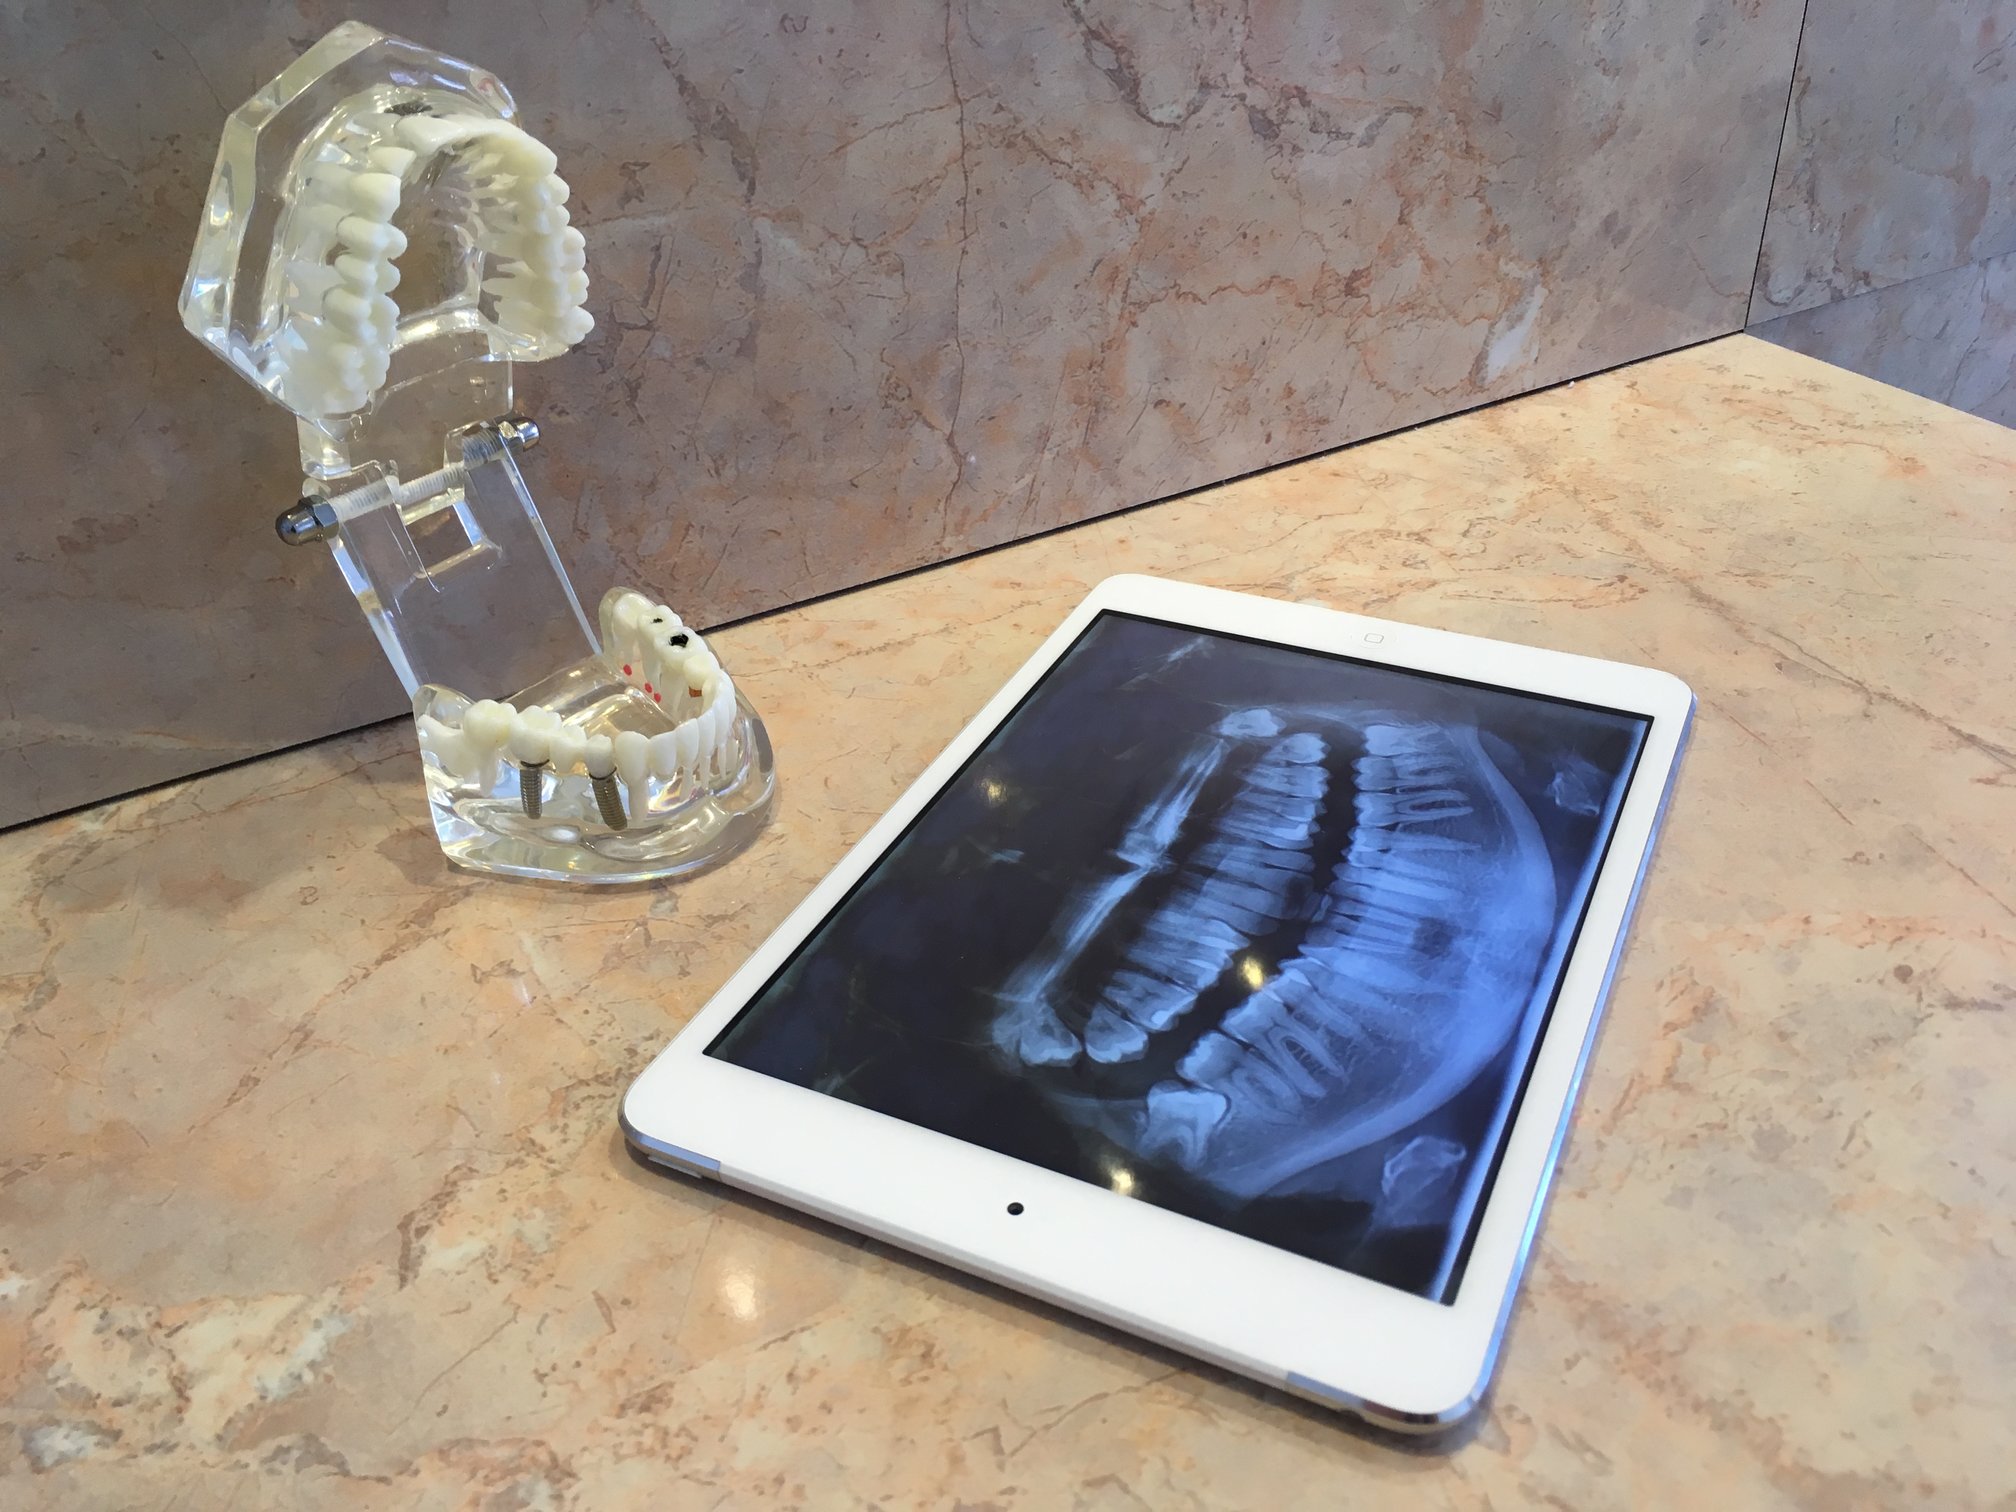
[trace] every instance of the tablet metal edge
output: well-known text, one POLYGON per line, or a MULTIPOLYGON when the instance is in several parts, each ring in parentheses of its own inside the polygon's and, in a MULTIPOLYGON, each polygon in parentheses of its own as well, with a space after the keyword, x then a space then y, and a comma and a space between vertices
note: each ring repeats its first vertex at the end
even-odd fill
MULTIPOLYGON (((1637 909, 1690 745, 1698 702, 1691 690, 1658 805, 1651 822, 1619 924, 1559 1118, 1475 1384, 1466 1398, 1437 1414, 1398 1414, 1404 1422, 1384 1421, 1382 1425, 1417 1433, 1434 1431, 1466 1417, 1482 1399, 1487 1385, 1494 1379, 1512 1312, 1522 1289, 1540 1224, 1553 1191, 1568 1132, 1580 1103, 1587 1067, 1609 1006, 1615 978, 1628 944, 1637 909)), ((1311 1380, 1315 1390, 1342 1398, 1345 1394, 1311 1380)), ((1379 1422, 1374 1404, 1363 1404, 1373 1410, 1363 1414, 1379 1422)), ((1290 1371, 1291 1382, 1309 1379, 1290 1371)))
POLYGON ((655 1139, 639 1131, 627 1116, 627 1109, 619 1108, 619 1124, 626 1142, 643 1157, 651 1162, 698 1178, 721 1180, 720 1162, 716 1159, 668 1142, 655 1139))

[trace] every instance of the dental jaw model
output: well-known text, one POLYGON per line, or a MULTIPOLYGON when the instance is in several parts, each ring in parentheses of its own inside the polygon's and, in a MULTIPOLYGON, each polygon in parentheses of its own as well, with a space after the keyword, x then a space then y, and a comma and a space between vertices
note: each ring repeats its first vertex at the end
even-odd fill
POLYGON ((570 223, 554 154, 516 124, 512 98, 488 72, 353 22, 339 26, 228 119, 180 305, 187 328, 298 420, 305 496, 277 521, 283 540, 326 543, 414 704, 432 818, 446 855, 472 869, 581 882, 629 882, 676 876, 722 860, 752 840, 766 818, 775 783, 767 732, 713 653, 667 606, 631 589, 610 589, 590 626, 515 460, 538 440, 537 426, 512 411, 512 363, 558 356, 589 333, 585 240, 570 223))

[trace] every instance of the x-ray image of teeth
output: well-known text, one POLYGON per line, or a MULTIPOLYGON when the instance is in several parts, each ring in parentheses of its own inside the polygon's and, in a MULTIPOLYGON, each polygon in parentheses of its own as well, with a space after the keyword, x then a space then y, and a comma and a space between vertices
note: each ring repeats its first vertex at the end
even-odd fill
POLYGON ((1103 616, 856 891, 709 1052, 1440 1300, 1452 1298, 1496 1154, 1645 729, 1640 718, 1111 615, 1103 616))

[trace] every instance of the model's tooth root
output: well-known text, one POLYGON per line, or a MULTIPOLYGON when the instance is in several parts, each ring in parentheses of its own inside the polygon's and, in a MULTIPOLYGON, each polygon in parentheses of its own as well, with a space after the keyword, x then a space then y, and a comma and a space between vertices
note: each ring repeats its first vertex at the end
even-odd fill
POLYGON ((1225 1118, 1230 1106, 1228 1099, 1217 1092, 1176 1082, 1163 1082, 1149 1091, 1141 1118, 1139 1144, 1143 1153, 1151 1158, 1168 1159, 1189 1168, 1202 1162, 1211 1137, 1225 1118))

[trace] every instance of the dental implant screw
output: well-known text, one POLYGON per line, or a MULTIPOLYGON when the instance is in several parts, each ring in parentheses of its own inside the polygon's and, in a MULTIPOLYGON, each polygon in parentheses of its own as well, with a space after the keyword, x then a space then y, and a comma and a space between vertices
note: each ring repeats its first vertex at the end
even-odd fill
POLYGON ((614 772, 599 776, 591 776, 591 787, 603 821, 610 830, 621 831, 627 827, 627 816, 621 791, 614 772))
POLYGON ((522 808, 527 817, 535 819, 541 817, 543 801, 543 780, 546 770, 546 763, 521 763, 519 767, 519 783, 522 808))

